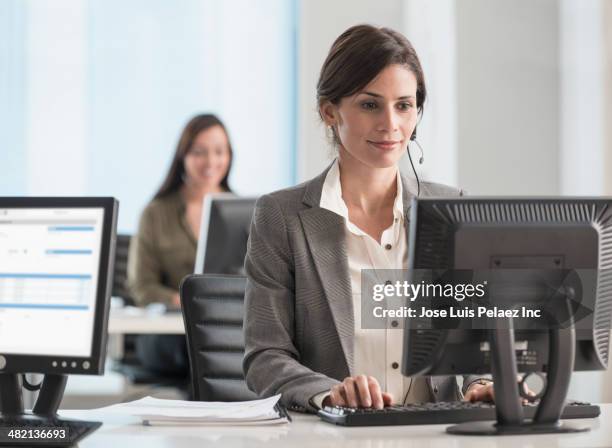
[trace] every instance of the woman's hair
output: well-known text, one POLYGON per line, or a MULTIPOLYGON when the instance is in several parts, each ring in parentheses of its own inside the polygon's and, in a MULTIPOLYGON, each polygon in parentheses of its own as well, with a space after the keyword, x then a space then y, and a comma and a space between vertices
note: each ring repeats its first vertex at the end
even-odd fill
POLYGON ((215 126, 220 126, 226 134, 228 142, 228 147, 230 155, 230 160, 226 175, 221 181, 220 186, 224 191, 231 192, 228 182, 233 156, 233 152, 228 133, 224 125, 218 117, 213 114, 202 114, 194 117, 189 121, 183 130, 177 145, 170 168, 161 186, 153 198, 156 199, 163 197, 180 189, 184 182, 185 173, 184 160, 191 149, 196 136, 201 132, 215 126))
POLYGON ((416 100, 418 113, 422 114, 424 104, 426 97, 426 89, 423 71, 417 54, 410 42, 400 33, 388 28, 379 28, 369 25, 358 25, 350 28, 340 35, 333 44, 322 67, 317 87, 317 99, 319 107, 327 101, 337 105, 343 97, 351 96, 361 90, 389 65, 397 64, 405 66, 415 75, 417 82, 416 100))

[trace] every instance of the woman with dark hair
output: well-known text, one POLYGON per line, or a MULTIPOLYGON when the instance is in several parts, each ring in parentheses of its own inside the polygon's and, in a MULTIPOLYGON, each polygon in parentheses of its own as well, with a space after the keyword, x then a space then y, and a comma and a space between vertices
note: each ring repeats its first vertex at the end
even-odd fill
MULTIPOLYGON (((446 401, 461 399, 461 392, 454 377, 405 379, 401 374, 402 332, 391 329, 368 330, 361 327, 361 269, 405 269, 407 265, 407 224, 410 199, 420 191, 421 196, 461 195, 460 190, 428 182, 417 182, 400 174, 398 163, 416 134, 416 126, 426 98, 424 75, 416 51, 404 36, 390 29, 361 25, 348 29, 334 42, 323 65, 317 87, 319 113, 337 150, 337 157, 325 171, 315 178, 298 186, 262 196, 256 205, 245 264, 247 275, 244 371, 248 387, 263 396, 281 393, 284 405, 314 411, 325 404, 355 407, 382 407, 393 402, 446 401)), ((490 397, 490 386, 473 378, 465 382, 463 391, 473 398, 490 397)))
MULTIPOLYGON (((182 132, 168 172, 159 190, 142 213, 137 234, 131 240, 128 262, 128 285, 133 296, 142 306, 153 302, 160 302, 172 308, 178 308, 180 304, 178 289, 180 282, 186 275, 193 273, 204 197, 210 193, 231 192, 228 182, 233 155, 229 137, 224 124, 213 114, 202 114, 194 117, 189 121, 182 132)), ((157 336, 139 338, 138 349, 141 359, 149 367, 156 370, 186 371, 187 365, 184 337, 157 336), (166 350, 175 360, 171 363, 163 354, 166 350)))
POLYGON ((157 301, 177 308, 180 304, 178 290, 179 284, 184 276, 193 272, 199 231, 203 199, 208 193, 225 192, 231 191, 228 184, 232 158, 232 149, 226 129, 220 120, 213 114, 197 115, 189 121, 182 132, 168 172, 160 188, 141 215, 138 232, 131 241, 128 274, 130 289, 135 299, 142 305, 157 301))

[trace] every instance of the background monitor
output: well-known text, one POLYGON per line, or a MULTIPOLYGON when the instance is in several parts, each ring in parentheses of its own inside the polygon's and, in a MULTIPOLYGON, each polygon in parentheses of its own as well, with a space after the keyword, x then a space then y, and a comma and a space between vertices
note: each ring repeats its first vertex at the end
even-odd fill
MULTIPOLYGON (((549 393, 545 414, 550 423, 562 408, 572 370, 591 370, 606 369, 609 359, 609 344, 612 312, 612 198, 569 198, 549 199, 475 198, 415 199, 412 203, 409 244, 409 269, 461 270, 530 269, 552 272, 556 270, 589 270, 597 276, 591 288, 584 291, 595 305, 593 313, 582 320, 580 329, 507 331, 491 330, 464 330, 417 328, 418 323, 407 318, 404 334, 402 373, 407 376, 420 375, 492 374, 500 376, 507 374, 508 395, 503 395, 496 378, 496 398, 499 416, 499 400, 507 401, 506 411, 515 404, 508 396, 516 393, 515 372, 547 372, 549 393)), ((515 409, 503 416, 509 423, 521 421, 515 409)), ((517 295, 517 300, 528 300, 529 289, 522 289, 527 294, 517 295)), ((533 284, 533 292, 541 286, 533 284)))
POLYGON ((239 197, 228 193, 207 195, 204 200, 201 225, 194 272, 198 274, 209 273, 244 275, 244 262, 252 217, 257 198, 251 197, 239 197))
POLYGON ((104 369, 109 302, 112 280, 112 265, 118 204, 113 198, 0 198, 0 374, 29 372, 57 374, 102 374, 104 369))

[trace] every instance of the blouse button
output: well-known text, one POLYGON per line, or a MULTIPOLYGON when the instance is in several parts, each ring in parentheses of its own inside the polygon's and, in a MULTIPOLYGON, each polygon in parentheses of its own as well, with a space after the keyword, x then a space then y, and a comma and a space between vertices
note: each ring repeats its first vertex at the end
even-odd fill
POLYGON ((391 366, 392 366, 393 369, 398 369, 399 365, 397 362, 393 362, 391 366))
POLYGON ((385 247, 386 250, 390 250, 392 249, 392 245, 390 244, 386 244, 385 247))

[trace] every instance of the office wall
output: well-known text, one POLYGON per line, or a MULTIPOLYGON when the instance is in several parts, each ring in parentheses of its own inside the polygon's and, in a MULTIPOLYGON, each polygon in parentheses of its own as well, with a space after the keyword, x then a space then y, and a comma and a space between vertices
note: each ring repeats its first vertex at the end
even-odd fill
POLYGON ((22 129, 25 121, 25 94, 22 87, 24 82, 25 22, 23 3, 19 0, 5 0, 0 3, 0 61, 7 61, 0 64, 0 101, 4 102, 4 107, 0 106, 0 194, 11 195, 17 195, 26 188, 26 180, 21 173, 26 163, 26 153, 20 149, 24 147, 25 134, 22 129))
POLYGON ((559 36, 558 5, 557 0, 522 0, 510 2, 502 0, 461 0, 457 5, 457 42, 459 183, 473 194, 555 194, 559 192, 559 94, 558 49, 559 36))
MULTIPOLYGON (((427 0, 406 0, 404 4, 403 22, 402 29, 417 51, 424 71, 427 88, 427 98, 422 116, 417 127, 418 141, 422 146, 425 163, 417 167, 420 178, 431 180, 449 185, 458 186, 458 162, 457 115, 458 111, 457 96, 457 23, 456 18, 458 5, 455 0, 438 0, 434 2, 427 0)), ((413 173, 405 157, 401 166, 404 173, 413 173)), ((411 144, 412 154, 418 155, 418 148, 411 144)))
POLYGON ((603 7, 609 1, 595 0, 586 0, 579 2, 571 0, 562 0, 559 4, 559 18, 560 28, 559 45, 560 99, 560 153, 561 157, 560 174, 560 189, 562 194, 577 195, 600 195, 604 193, 605 149, 605 136, 604 95, 606 89, 604 79, 604 30, 603 7))
POLYGON ((61 195, 80 194, 87 190, 89 153, 87 145, 89 99, 87 93, 87 65, 83 62, 87 51, 87 19, 88 9, 86 3, 64 0, 55 3, 43 2, 36 4, 28 4, 25 9, 26 24, 25 79, 24 84, 26 97, 25 148, 27 167, 24 173, 28 188, 20 194, 29 193, 41 195, 61 195))

